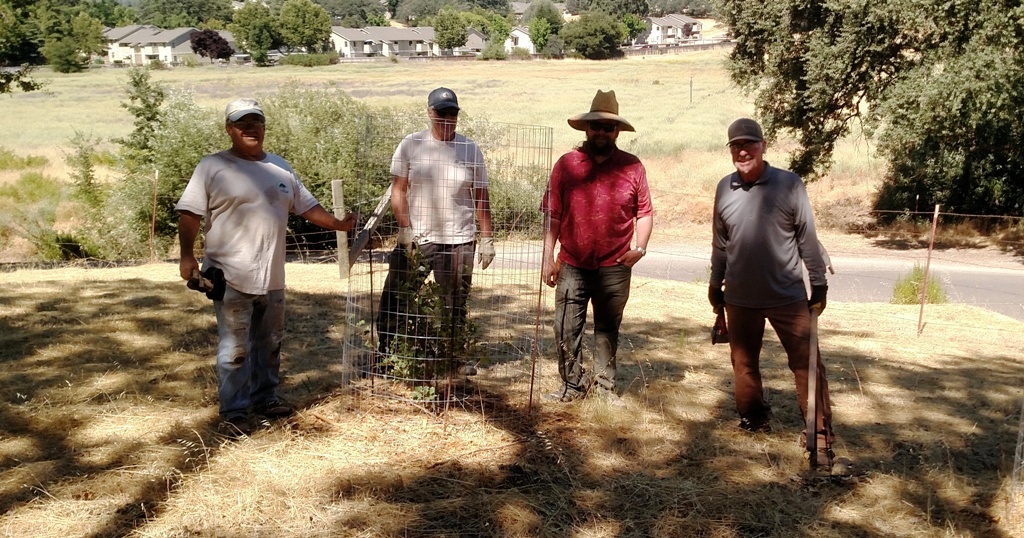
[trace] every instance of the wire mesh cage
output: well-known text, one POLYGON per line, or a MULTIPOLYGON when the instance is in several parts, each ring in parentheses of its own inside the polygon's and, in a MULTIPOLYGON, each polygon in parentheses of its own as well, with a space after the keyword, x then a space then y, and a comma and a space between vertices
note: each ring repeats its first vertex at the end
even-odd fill
POLYGON ((1022 400, 1021 412, 1021 416, 1010 484, 1009 499, 1007 504, 1009 508, 1011 517, 1015 519, 1021 518, 1020 512, 1024 509, 1024 400, 1022 400))
POLYGON ((367 117, 358 160, 367 174, 357 182, 364 190, 344 195, 361 217, 353 236, 346 317, 345 365, 356 373, 374 396, 410 401, 446 409, 484 396, 489 385, 528 396, 532 384, 533 358, 542 347, 539 321, 542 317, 540 270, 543 226, 540 207, 552 160, 552 128, 498 123, 461 118, 456 139, 446 143, 433 140, 424 117, 367 117), (494 258, 490 262, 477 230, 480 225, 479 201, 485 184, 493 236, 494 258), (398 227, 391 202, 408 211, 416 241, 410 249, 397 244, 398 227), (408 188, 395 193, 390 185, 392 157, 401 144, 396 161, 408 174, 408 188))

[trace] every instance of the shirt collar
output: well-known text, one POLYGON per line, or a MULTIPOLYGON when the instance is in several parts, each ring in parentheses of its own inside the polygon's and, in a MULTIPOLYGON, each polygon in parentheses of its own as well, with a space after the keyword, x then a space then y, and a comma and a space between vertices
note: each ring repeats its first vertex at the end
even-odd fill
POLYGON ((772 176, 769 172, 771 165, 765 160, 765 167, 760 177, 752 183, 744 182, 737 171, 733 173, 730 182, 730 188, 733 190, 742 189, 746 191, 751 189, 752 187, 767 184, 772 176))

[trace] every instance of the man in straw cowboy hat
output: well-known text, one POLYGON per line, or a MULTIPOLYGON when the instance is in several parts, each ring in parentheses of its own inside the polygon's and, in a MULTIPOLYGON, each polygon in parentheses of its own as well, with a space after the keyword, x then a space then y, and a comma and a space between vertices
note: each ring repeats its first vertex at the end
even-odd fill
POLYGON ((570 401, 585 395, 592 387, 598 395, 617 407, 625 405, 615 392, 616 356, 619 328, 630 289, 631 268, 645 255, 653 225, 653 210, 644 166, 637 157, 619 149, 616 140, 620 131, 634 131, 633 126, 621 116, 614 91, 597 91, 589 112, 569 118, 568 125, 586 133, 586 139, 580 146, 562 156, 554 166, 542 204, 545 220, 542 278, 544 283, 556 289, 555 336, 558 343, 559 372, 564 385, 551 399, 570 401), (594 329, 594 371, 587 376, 582 363, 581 349, 588 304, 592 304, 594 329), (555 242, 561 245, 556 259, 554 251, 555 242))

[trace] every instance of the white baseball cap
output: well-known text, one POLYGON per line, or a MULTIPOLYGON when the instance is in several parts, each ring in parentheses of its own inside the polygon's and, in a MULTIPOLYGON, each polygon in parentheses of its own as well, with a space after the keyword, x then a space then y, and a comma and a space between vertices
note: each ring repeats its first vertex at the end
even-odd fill
POLYGON ((225 110, 225 115, 227 120, 232 122, 236 121, 249 114, 256 114, 265 118, 263 110, 257 100, 250 98, 243 98, 232 101, 228 104, 225 110))

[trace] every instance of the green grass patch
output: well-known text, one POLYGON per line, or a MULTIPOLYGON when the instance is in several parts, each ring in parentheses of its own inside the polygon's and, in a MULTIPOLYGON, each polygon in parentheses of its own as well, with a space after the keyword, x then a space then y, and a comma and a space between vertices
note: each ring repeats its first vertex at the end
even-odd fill
MULTIPOLYGON (((898 279, 895 285, 892 300, 892 304, 916 304, 920 303, 921 292, 925 277, 925 270, 920 264, 916 264, 910 273, 898 279)), ((938 304, 947 303, 947 295, 941 285, 935 278, 928 280, 925 294, 927 303, 938 304)))

